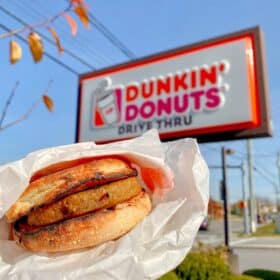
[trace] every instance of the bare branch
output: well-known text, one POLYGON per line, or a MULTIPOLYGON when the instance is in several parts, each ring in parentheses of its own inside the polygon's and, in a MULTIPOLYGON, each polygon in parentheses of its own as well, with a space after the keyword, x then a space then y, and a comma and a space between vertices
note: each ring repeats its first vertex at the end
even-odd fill
POLYGON ((41 101, 41 99, 38 99, 37 101, 33 103, 31 107, 27 110, 27 112, 17 119, 1 127, 0 128, 0 132, 3 131, 3 130, 15 125, 27 119, 30 115, 35 109, 39 104, 41 101))
POLYGON ((13 35, 21 33, 28 30, 32 30, 39 27, 45 26, 51 22, 53 22, 58 18, 64 14, 64 13, 69 11, 72 7, 72 2, 70 2, 70 4, 61 12, 44 20, 33 25, 26 25, 23 27, 19 29, 13 30, 6 33, 0 34, 0 39, 2 39, 13 36, 13 35))
POLYGON ((10 97, 8 97, 3 109, 0 120, 0 129, 1 129, 3 122, 7 113, 7 111, 11 103, 13 98, 20 83, 21 82, 17 81, 14 86, 9 96, 10 97))
MULTIPOLYGON (((3 109, 3 110, 0 121, 0 132, 4 131, 3 130, 15 125, 27 119, 36 108, 39 104, 41 102, 41 98, 40 98, 34 102, 30 108, 21 116, 15 120, 4 125, 3 124, 7 111, 16 92, 16 90, 19 84, 19 81, 17 81, 11 92, 3 109)), ((51 87, 53 82, 53 80, 49 80, 48 84, 44 92, 44 94, 47 94, 51 87)))
POLYGON ((47 94, 49 91, 52 85, 53 81, 54 80, 50 79, 46 88, 44 92, 44 94, 47 94))

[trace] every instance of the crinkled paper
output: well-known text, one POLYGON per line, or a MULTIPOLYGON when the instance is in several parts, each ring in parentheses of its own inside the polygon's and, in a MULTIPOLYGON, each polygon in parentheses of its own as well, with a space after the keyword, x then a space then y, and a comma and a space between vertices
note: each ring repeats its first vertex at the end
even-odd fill
POLYGON ((172 142, 160 143, 157 131, 151 130, 140 137, 125 141, 104 145, 97 145, 92 142, 82 143, 45 149, 34 152, 21 160, 0 166, 0 279, 24 280, 29 279, 51 280, 86 279, 117 279, 121 280, 128 279, 138 280, 147 279, 156 279, 178 265, 184 258, 191 248, 200 225, 207 212, 209 193, 208 182, 209 178, 208 169, 200 153, 196 141, 192 139, 184 139, 172 142), (26 187, 31 176, 34 172, 55 162, 100 155, 107 155, 116 154, 134 158, 141 166, 161 169, 168 178, 173 181, 174 187, 160 199, 153 197, 153 210, 147 217, 130 232, 118 240, 108 242, 94 248, 63 254, 37 254, 28 252, 21 248, 13 241, 8 241, 8 227, 4 215, 7 210, 17 199, 26 187))

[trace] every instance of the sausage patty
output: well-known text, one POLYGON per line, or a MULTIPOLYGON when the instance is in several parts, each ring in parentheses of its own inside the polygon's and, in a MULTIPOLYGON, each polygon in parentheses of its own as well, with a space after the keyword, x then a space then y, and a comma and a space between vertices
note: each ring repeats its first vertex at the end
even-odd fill
POLYGON ((141 192, 141 185, 136 177, 133 177, 117 181, 95 188, 73 194, 68 196, 49 205, 31 211, 28 216, 28 225, 41 226, 54 223, 58 221, 78 216, 93 211, 112 207, 119 203, 121 203, 135 196, 141 192))

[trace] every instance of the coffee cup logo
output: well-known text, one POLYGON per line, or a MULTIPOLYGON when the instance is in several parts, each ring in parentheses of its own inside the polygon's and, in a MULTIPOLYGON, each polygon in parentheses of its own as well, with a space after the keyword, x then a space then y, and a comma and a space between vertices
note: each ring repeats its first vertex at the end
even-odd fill
POLYGON ((112 82, 110 78, 106 78, 99 82, 97 88, 93 92, 93 98, 94 102, 93 107, 93 126, 98 127, 111 126, 117 124, 120 120, 120 108, 121 88, 111 88, 112 82))

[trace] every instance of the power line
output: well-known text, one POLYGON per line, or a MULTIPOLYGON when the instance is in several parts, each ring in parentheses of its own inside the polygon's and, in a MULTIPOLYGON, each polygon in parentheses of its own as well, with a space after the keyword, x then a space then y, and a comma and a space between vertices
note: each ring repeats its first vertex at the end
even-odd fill
MULTIPOLYGON (((258 157, 275 158, 276 156, 276 155, 272 153, 273 154, 259 153, 252 153, 252 156, 254 157, 258 157)), ((242 159, 242 157, 247 157, 248 153, 247 152, 243 152, 239 150, 237 150, 234 148, 233 150, 239 154, 241 155, 238 155, 234 154, 231 156, 239 157, 239 159, 242 159)), ((211 150, 215 152, 219 152, 220 154, 220 150, 219 149, 214 147, 204 146, 206 149, 211 150)))
POLYGON ((89 17, 90 21, 106 38, 116 47, 125 55, 130 59, 132 60, 137 58, 137 56, 123 43, 106 27, 104 25, 99 19, 90 12, 89 13, 89 17))
MULTIPOLYGON (((276 157, 276 155, 274 154, 258 153, 252 153, 252 156, 255 157, 276 157)), ((247 152, 243 152, 236 150, 236 151, 244 156, 247 156, 248 154, 247 152)))
MULTIPOLYGON (((70 35, 69 26, 66 32, 66 26, 57 24, 55 28, 59 33, 64 35, 62 41, 67 43, 68 48, 73 49, 78 49, 73 53, 83 54, 78 56, 83 58, 83 60, 89 63, 92 61, 94 61, 96 65, 100 59, 100 63, 111 64, 115 64, 112 58, 104 55, 92 46, 93 45, 89 39, 91 37, 88 30, 86 36, 80 31, 78 35, 74 40, 72 35, 70 35)), ((20 9, 20 11, 24 11, 24 14, 29 15, 29 18, 34 19, 36 21, 40 20, 46 16, 50 10, 50 5, 42 6, 44 4, 37 1, 31 4, 24 3, 20 1, 12 0, 14 1, 9 1, 18 8, 15 9, 20 9), (34 8, 36 5, 34 4, 38 4, 38 7, 34 8), (42 9, 44 13, 41 12, 42 9)), ((55 13, 52 10, 50 13, 51 14, 55 13)))
MULTIPOLYGON (((80 74, 75 70, 66 64, 62 62, 53 56, 46 52, 44 52, 44 55, 54 62, 58 64, 60 66, 64 68, 73 74, 78 75, 80 74)), ((19 34, 15 34, 14 36, 18 38, 21 41, 27 44, 28 46, 28 43, 26 39, 22 36, 19 34)), ((0 23, 0 28, 8 32, 10 32, 13 30, 0 23)))
MULTIPOLYGON (((269 178, 270 177, 268 176, 273 174, 267 171, 267 170, 262 167, 262 171, 260 171, 260 170, 255 164, 253 167, 256 172, 260 175, 268 182, 274 186, 276 188, 278 187, 275 182, 274 182, 269 178), (265 171, 266 173, 263 172, 265 171), (267 175, 268 174, 270 175, 267 175)), ((210 147, 206 147, 206 148, 215 152, 220 153, 219 149, 218 148, 210 147)), ((243 160, 243 157, 235 154, 230 155, 235 158, 243 160)), ((238 151, 237 151, 237 152, 241 153, 238 151)), ((211 168, 211 166, 208 167, 211 168)))
POLYGON ((268 177, 267 176, 265 173, 261 172, 261 171, 255 164, 253 167, 256 172, 260 175, 261 175, 263 179, 264 179, 272 185, 273 185, 273 186, 275 189, 276 191, 278 188, 277 184, 268 177))
MULTIPOLYGON (((261 169, 255 165, 253 165, 253 169, 264 179, 276 188, 277 190, 278 186, 275 182, 270 179, 270 176, 275 175, 269 172, 269 171, 262 167, 261 169)), ((218 148, 206 146, 205 148, 214 152, 220 153, 220 151, 218 148)), ((232 154, 231 156, 241 160, 243 160, 243 157, 236 154, 232 154)), ((213 165, 212 167, 210 164, 209 168, 213 169, 217 169, 217 166, 213 165)), ((241 153, 240 151, 235 150, 236 152, 241 153)), ((248 153, 242 153, 244 155, 248 153)))
MULTIPOLYGON (((118 39, 116 35, 114 35, 112 31, 111 31, 95 16, 90 12, 88 13, 89 17, 89 21, 92 25, 96 27, 99 32, 103 34, 115 47, 121 51, 124 55, 130 59, 135 59, 136 57, 136 55, 123 43, 118 39)), ((44 36, 45 37, 41 36, 47 40, 52 42, 48 37, 44 36)), ((93 68, 92 65, 87 65, 87 67, 93 68)), ((88 64, 87 62, 83 60, 83 62, 79 61, 82 63, 86 62, 88 64)), ((39 33, 37 34, 42 35, 44 34, 39 34, 39 33)), ((20 20, 23 22, 22 20, 18 18, 20 20)), ((68 2, 68 0, 65 1, 68 2)), ((75 53, 74 56, 76 56, 75 53)))
MULTIPOLYGON (((113 34, 113 32, 106 27, 100 20, 89 11, 88 14, 89 18, 89 22, 99 30, 113 45, 117 48, 127 57, 132 60, 137 58, 137 56, 123 43, 120 40, 117 36, 113 34)), ((68 3, 68 0, 64 0, 67 1, 68 3)))
MULTIPOLYGON (((203 147, 205 148, 212 151, 220 154, 221 152, 222 151, 218 148, 206 146, 203 147)), ((231 157, 235 158, 233 159, 244 161, 244 157, 235 153, 236 154, 231 154, 231 157)), ((236 151, 235 149, 232 150, 236 151)))
MULTIPOLYGON (((136 55, 126 46, 98 19, 89 12, 90 23, 94 25, 108 40, 124 54, 131 59, 135 59, 136 55)), ((78 72, 66 64, 57 59, 47 52, 43 52, 49 59, 76 75, 80 74, 78 72)), ((95 70, 96 68, 72 52, 67 49, 66 48, 65 53, 66 53, 91 69, 95 70)), ((2 6, 0 6, 0 9, 6 14, 10 16, 22 24, 26 25, 27 23, 23 20, 11 12, 6 9, 2 6)), ((42 33, 37 32, 40 36, 50 43, 55 44, 54 42, 42 33)), ((14 35, 20 40, 28 44, 27 40, 19 34, 14 35)), ((0 24, 0 28, 6 31, 10 32, 12 30, 5 25, 0 24)))
MULTIPOLYGON (((64 52, 66 53, 73 58, 77 60, 81 63, 86 66, 92 70, 96 70, 96 68, 81 58, 79 57, 71 51, 67 49, 64 48, 64 52)), ((28 23, 23 20, 8 10, 4 8, 4 7, 0 5, 0 9, 2 12, 16 20, 18 22, 24 25, 28 25, 28 23)), ((38 34, 48 42, 51 44, 56 46, 56 45, 53 41, 43 34, 38 31, 36 31, 38 34)))
POLYGON ((255 157, 270 158, 276 158, 276 155, 274 154, 253 154, 255 153, 251 154, 255 157))
POLYGON ((257 161, 258 166, 262 168, 262 170, 266 172, 268 176, 269 175, 271 177, 275 177, 278 176, 271 171, 267 169, 266 170, 266 166, 265 168, 261 163, 260 165, 259 161, 257 161))

